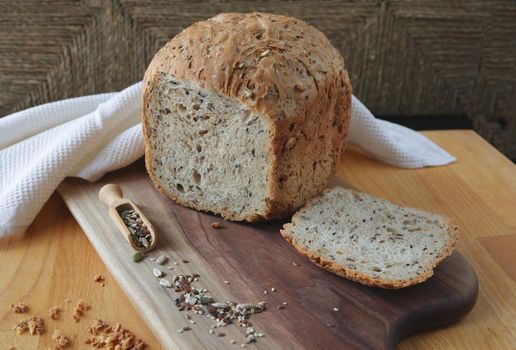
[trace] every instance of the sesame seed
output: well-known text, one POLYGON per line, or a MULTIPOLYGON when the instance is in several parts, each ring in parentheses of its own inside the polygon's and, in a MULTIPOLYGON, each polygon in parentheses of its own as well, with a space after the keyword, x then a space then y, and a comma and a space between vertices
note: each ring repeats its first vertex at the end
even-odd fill
POLYGON ((226 280, 223 282, 223 283, 227 285, 231 283, 230 282, 226 280))
POLYGON ((276 290, 276 288, 272 287, 271 290, 273 292, 277 291, 276 290))
POLYGON ((266 290, 264 290, 264 294, 268 294, 268 291, 266 290))
POLYGON ((175 265, 178 265, 178 263, 176 262, 172 263, 175 265))
POLYGON ((296 262, 292 262, 292 265, 297 266, 301 266, 296 262))
POLYGON ((287 302, 284 302, 281 304, 285 306, 289 304, 287 302))
POLYGON ((213 329, 210 329, 209 332, 210 334, 214 334, 215 333, 213 329))
POLYGON ((334 306, 333 311, 337 312, 340 311, 339 308, 335 307, 334 306))
POLYGON ((232 339, 233 340, 230 340, 231 345, 232 344, 235 344, 236 342, 236 341, 232 339))

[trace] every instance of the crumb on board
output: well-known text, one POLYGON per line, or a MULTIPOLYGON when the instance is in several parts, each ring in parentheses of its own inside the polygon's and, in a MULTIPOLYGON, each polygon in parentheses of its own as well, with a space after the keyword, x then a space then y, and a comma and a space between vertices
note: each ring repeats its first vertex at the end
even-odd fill
POLYGON ((50 309, 49 310, 49 317, 53 320, 58 320, 60 316, 60 314, 62 310, 61 308, 56 306, 50 309))
POLYGON ((44 320, 37 316, 34 316, 26 320, 20 321, 14 328, 18 334, 22 334, 28 331, 32 335, 40 335, 44 333, 45 329, 44 320))
POLYGON ((101 348, 105 347, 111 349, 130 350, 140 350, 144 349, 146 345, 141 339, 137 339, 135 335, 130 331, 124 328, 118 323, 112 326, 99 319, 96 318, 89 329, 90 336, 85 343, 90 345, 94 348, 101 348))
POLYGON ((97 274, 94 278, 94 282, 97 283, 98 283, 103 287, 105 284, 105 277, 101 274, 97 274))
POLYGON ((20 302, 16 304, 11 304, 11 310, 15 313, 26 313, 28 310, 29 309, 27 305, 23 303, 20 302))
POLYGON ((87 304, 80 300, 74 308, 73 312, 72 317, 75 321, 75 322, 79 322, 79 321, 81 317, 89 308, 89 307, 87 304))
POLYGON ((52 340, 54 341, 55 345, 55 350, 59 350, 63 349, 67 347, 71 344, 70 340, 59 330, 55 329, 52 335, 52 340))
POLYGON ((219 229, 223 227, 221 222, 212 222, 211 225, 211 227, 215 229, 219 229))

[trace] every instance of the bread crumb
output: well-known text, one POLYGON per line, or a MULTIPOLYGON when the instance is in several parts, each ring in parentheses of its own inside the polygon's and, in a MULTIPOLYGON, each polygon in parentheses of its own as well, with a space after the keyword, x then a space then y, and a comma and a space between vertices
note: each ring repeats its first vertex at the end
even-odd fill
POLYGON ((94 282, 97 283, 98 283, 103 287, 105 284, 105 277, 101 274, 97 274, 94 278, 94 282))
POLYGON ((146 346, 142 339, 137 339, 135 335, 130 331, 124 328, 118 323, 112 326, 108 326, 105 322, 99 319, 95 319, 90 328, 89 327, 90 336, 85 343, 90 345, 94 348, 99 348, 106 347, 110 349, 130 350, 143 350, 146 346))
POLYGON ((11 310, 15 313, 24 313, 28 311, 28 306, 23 303, 19 302, 18 304, 11 304, 11 310))
POLYGON ((55 329, 52 335, 52 339, 56 345, 54 350, 60 350, 65 348, 69 346, 71 342, 70 341, 60 330, 56 329, 55 329))
POLYGON ((89 308, 89 307, 87 304, 80 300, 74 308, 72 318, 76 321, 74 322, 79 322, 79 321, 81 317, 89 308))
POLYGON ((58 320, 60 316, 60 314, 62 310, 60 307, 54 307, 50 309, 49 310, 49 317, 53 320, 58 320))
POLYGON ((36 335, 34 334, 40 335, 44 333, 45 331, 44 320, 39 317, 35 316, 32 317, 26 320, 20 321, 14 328, 15 331, 16 329, 17 334, 22 334, 28 331, 32 335, 36 335))
POLYGON ((215 229, 219 229, 223 227, 221 222, 213 222, 212 224, 211 222, 211 227, 215 229))

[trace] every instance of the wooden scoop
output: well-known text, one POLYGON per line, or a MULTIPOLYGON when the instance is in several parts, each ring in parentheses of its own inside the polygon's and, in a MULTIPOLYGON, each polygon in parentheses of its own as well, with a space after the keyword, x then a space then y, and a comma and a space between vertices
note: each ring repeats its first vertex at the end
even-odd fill
POLYGON ((120 232, 130 244, 134 250, 141 252, 146 252, 154 248, 156 244, 156 238, 155 229, 149 221, 132 201, 123 197, 122 189, 117 184, 106 184, 99 190, 99 199, 105 204, 109 206, 108 212, 113 221, 118 228, 120 232), (150 233, 151 240, 146 248, 138 239, 139 244, 134 241, 130 230, 133 230, 133 235, 137 237, 135 228, 129 228, 124 222, 122 218, 122 213, 127 210, 132 210, 138 215, 133 220, 141 219, 141 225, 147 228, 150 233))

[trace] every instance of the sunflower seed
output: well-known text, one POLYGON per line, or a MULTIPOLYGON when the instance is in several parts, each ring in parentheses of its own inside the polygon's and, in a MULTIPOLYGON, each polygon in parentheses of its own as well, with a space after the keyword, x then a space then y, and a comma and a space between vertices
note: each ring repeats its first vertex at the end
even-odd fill
POLYGON ((160 285, 167 288, 171 288, 172 286, 171 282, 165 279, 160 279, 159 282, 160 285))
POLYGON ((167 259, 168 258, 164 255, 160 255, 156 260, 156 263, 161 265, 165 263, 167 259))

